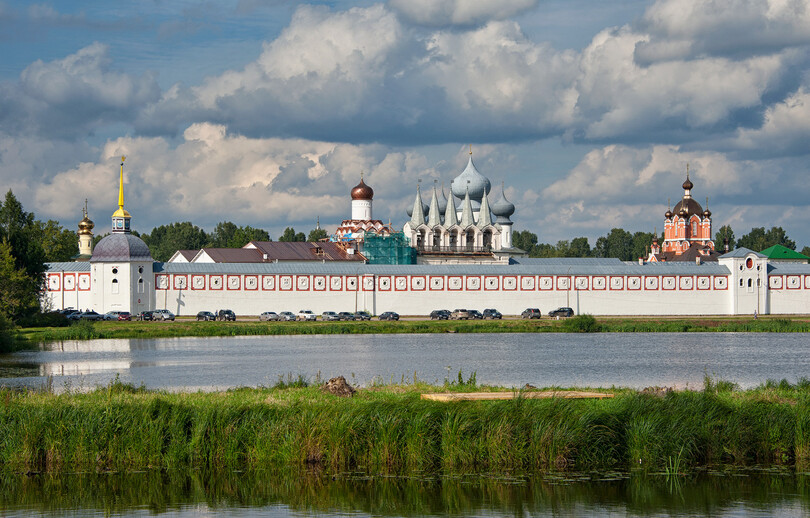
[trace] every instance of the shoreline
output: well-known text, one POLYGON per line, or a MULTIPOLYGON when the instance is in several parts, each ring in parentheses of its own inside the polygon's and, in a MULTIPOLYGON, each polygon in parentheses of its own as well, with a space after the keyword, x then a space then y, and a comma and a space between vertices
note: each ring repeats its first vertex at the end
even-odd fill
POLYGON ((339 334, 413 334, 436 333, 542 333, 609 332, 613 333, 662 332, 810 332, 810 315, 794 316, 769 315, 757 318, 732 316, 656 317, 593 317, 589 315, 580 315, 567 319, 556 320, 548 318, 534 320, 510 319, 499 320, 440 321, 404 319, 396 322, 383 321, 331 322, 264 322, 241 320, 234 322, 203 322, 182 318, 172 322, 82 322, 63 327, 24 328, 16 331, 17 347, 52 341, 118 338, 156 338, 276 335, 339 334))
MULTIPOLYGON (((737 390, 733 383, 705 378, 703 390, 675 391, 654 387, 640 391, 623 388, 586 390, 614 395, 607 399, 523 398, 528 390, 476 385, 474 378, 435 385, 419 382, 359 388, 352 397, 338 397, 299 377, 270 387, 240 388, 214 393, 175 393, 146 390, 116 381, 87 393, 62 393, 0 389, 0 426, 6 431, 0 453, 0 471, 10 473, 97 471, 101 472, 183 468, 197 469, 318 468, 336 472, 351 470, 388 474, 448 471, 476 474, 485 473, 643 469, 653 473, 679 474, 717 464, 740 466, 765 465, 807 469, 810 465, 810 380, 770 382, 751 390, 737 390), (508 390, 518 396, 512 400, 439 402, 420 399, 422 393, 490 392, 508 390)), ((546 387, 556 391, 576 390, 546 387)))

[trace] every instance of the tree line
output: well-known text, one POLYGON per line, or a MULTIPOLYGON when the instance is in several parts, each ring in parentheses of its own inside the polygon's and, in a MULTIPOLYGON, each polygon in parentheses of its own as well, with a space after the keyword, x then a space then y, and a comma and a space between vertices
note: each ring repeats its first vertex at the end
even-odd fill
MULTIPOLYGON (((617 258, 624 261, 634 261, 641 257, 648 257, 655 233, 645 232, 631 232, 618 228, 614 228, 606 235, 598 238, 592 248, 587 237, 578 237, 571 240, 560 240, 556 244, 540 243, 536 234, 528 230, 515 231, 512 238, 513 246, 527 251, 530 257, 544 258, 561 257, 574 257, 617 258)), ((760 252, 774 245, 781 245, 796 251, 796 242, 789 238, 783 227, 775 226, 768 230, 763 227, 752 228, 750 232, 737 239, 731 225, 724 225, 715 234, 714 244, 716 251, 723 253, 727 238, 729 250, 737 248, 746 248, 760 252)), ((805 246, 800 252, 810 257, 810 246, 805 246)), ((660 245, 665 240, 662 232, 658 237, 660 245)))

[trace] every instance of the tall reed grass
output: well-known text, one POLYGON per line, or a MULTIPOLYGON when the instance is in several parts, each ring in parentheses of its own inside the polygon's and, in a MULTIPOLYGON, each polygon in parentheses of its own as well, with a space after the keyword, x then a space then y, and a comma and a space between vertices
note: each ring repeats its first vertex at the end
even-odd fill
POLYGON ((44 471, 121 471, 157 468, 246 469, 316 465, 333 471, 360 470, 378 473, 426 472, 440 470, 463 472, 496 472, 641 468, 664 472, 677 458, 676 471, 714 463, 791 465, 806 470, 810 455, 810 389, 804 384, 780 383, 741 393, 715 381, 703 391, 672 392, 662 397, 627 390, 619 391, 613 400, 542 400, 521 398, 505 401, 443 403, 420 400, 419 392, 442 390, 470 390, 468 381, 433 387, 421 383, 368 388, 349 400, 329 395, 303 381, 290 378, 275 388, 244 388, 221 393, 175 394, 149 391, 116 382, 88 393, 22 393, 4 389, 0 393, 0 470, 13 472, 44 471))

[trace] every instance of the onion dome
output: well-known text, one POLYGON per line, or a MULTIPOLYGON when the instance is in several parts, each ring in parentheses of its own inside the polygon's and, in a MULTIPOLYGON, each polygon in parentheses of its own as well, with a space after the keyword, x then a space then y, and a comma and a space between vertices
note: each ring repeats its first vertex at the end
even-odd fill
POLYGON ((365 184, 361 176, 361 182, 351 190, 351 198, 354 200, 372 200, 374 192, 372 188, 365 184))
POLYGON ((673 212, 669 209, 668 209, 665 214, 665 218, 667 219, 671 219, 673 215, 673 212))
POLYGON ((498 218, 497 222, 502 223, 504 219, 508 221, 509 217, 515 213, 515 206, 505 198, 505 192, 502 184, 502 195, 491 207, 491 212, 498 218))
POLYGON ((706 208, 703 213, 703 216, 706 218, 710 218, 712 213, 711 212, 708 208, 706 208))
POLYGON ((80 235, 84 235, 88 234, 92 235, 92 231, 94 227, 94 222, 89 219, 87 212, 85 207, 83 212, 83 216, 82 220, 78 224, 79 229, 78 234, 80 235))
POLYGON ((446 197, 444 191, 444 187, 442 183, 442 188, 438 196, 438 209, 441 214, 444 215, 447 209, 448 201, 446 197))
MULTIPOLYGON (((423 201, 422 206, 423 211, 424 215, 429 213, 429 205, 423 201)), ((409 205, 406 210, 406 215, 407 213, 408 217, 412 217, 413 215, 413 206, 409 205)))
POLYGON ((470 154, 468 164, 462 173, 452 180, 451 189, 452 194, 462 200, 469 192, 469 196, 474 206, 478 206, 484 195, 489 193, 491 189, 491 184, 489 180, 478 172, 472 160, 472 155, 470 154))
POLYGON ((673 209, 673 212, 681 216, 692 215, 702 215, 704 211, 700 204, 697 201, 690 197, 691 198, 685 198, 678 202, 673 209))
POLYGON ((112 233, 101 239, 94 248, 90 262, 119 262, 142 261, 153 261, 149 248, 142 239, 129 233, 112 233))
POLYGON ((684 182, 682 186, 684 190, 691 190, 694 186, 687 174, 687 178, 685 182, 684 182))

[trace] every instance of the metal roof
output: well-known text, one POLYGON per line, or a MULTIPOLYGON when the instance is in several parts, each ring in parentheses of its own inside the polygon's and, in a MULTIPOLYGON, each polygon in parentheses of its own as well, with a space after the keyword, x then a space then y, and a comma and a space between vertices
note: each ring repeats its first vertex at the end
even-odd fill
POLYGON ((721 256, 721 258, 741 258, 745 257, 750 254, 754 254, 757 258, 766 258, 767 256, 744 247, 734 250, 721 256))
POLYGON ((778 261, 768 263, 768 273, 772 275, 793 274, 805 274, 810 275, 810 264, 794 262, 783 262, 778 261))
POLYGON ((91 269, 91 264, 88 262, 54 262, 45 264, 48 272, 89 272, 91 269))
POLYGON ((361 275, 365 274, 384 275, 729 275, 729 269, 716 263, 698 265, 691 263, 649 263, 642 265, 634 263, 624 263, 618 260, 583 261, 550 260, 546 263, 536 262, 529 264, 493 265, 475 264, 409 265, 376 265, 327 262, 319 263, 218 263, 154 263, 154 271, 158 273, 185 274, 236 274, 361 275))

